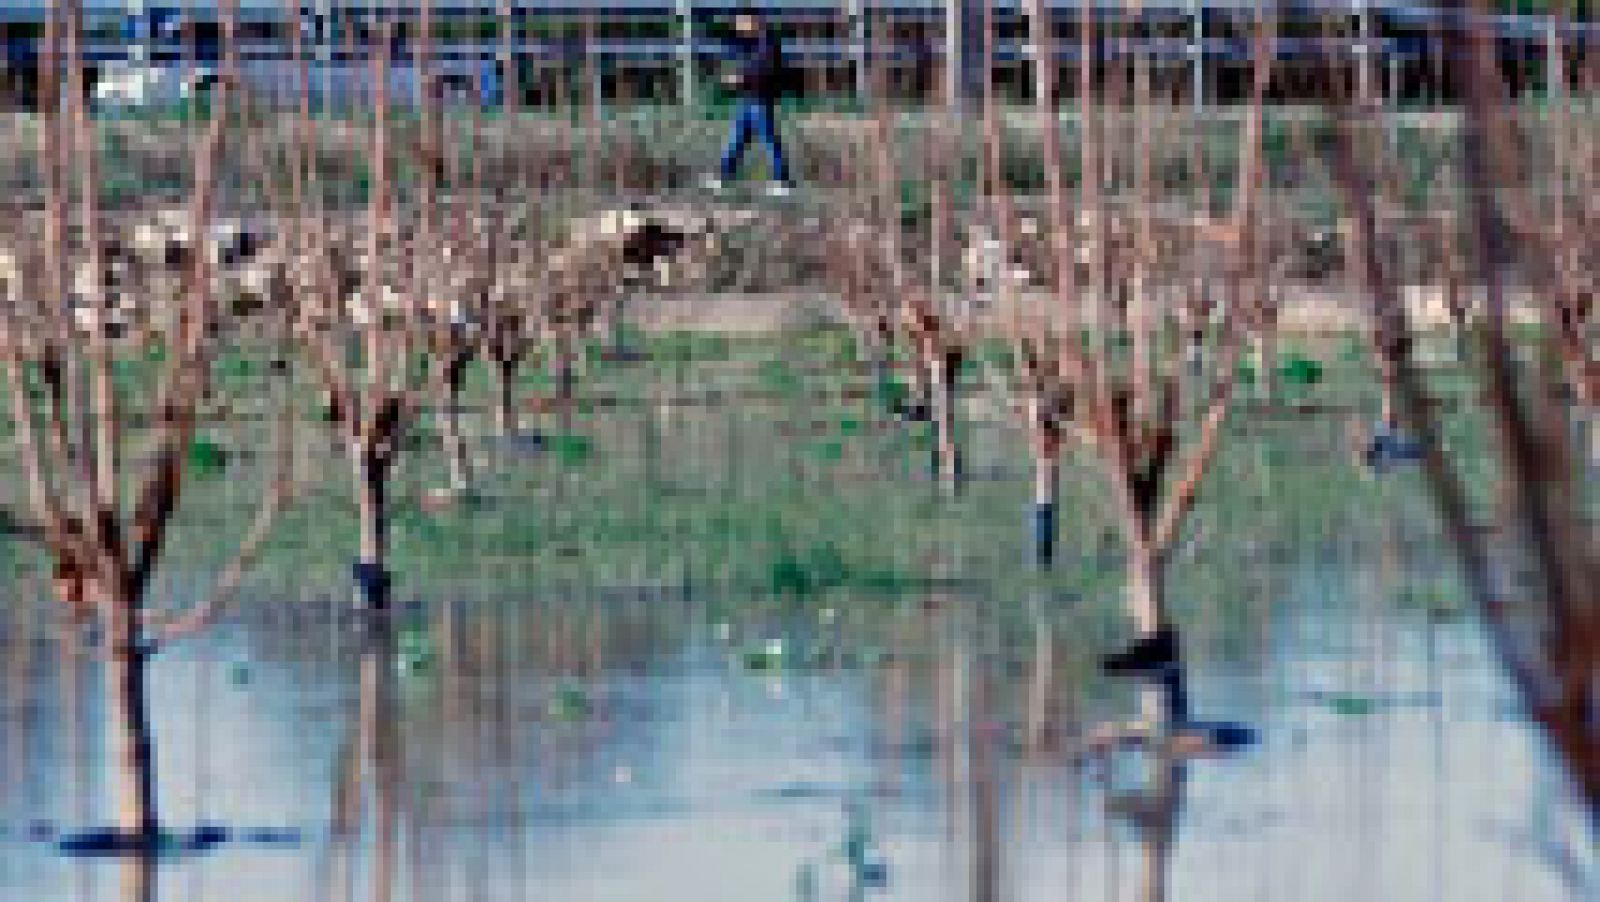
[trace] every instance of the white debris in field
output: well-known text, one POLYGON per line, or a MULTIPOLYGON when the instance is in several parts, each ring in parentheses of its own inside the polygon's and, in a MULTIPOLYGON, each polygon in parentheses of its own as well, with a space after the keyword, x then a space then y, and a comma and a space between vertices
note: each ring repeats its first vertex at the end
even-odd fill
POLYGON ((73 268, 69 291, 79 298, 86 298, 94 294, 98 289, 100 284, 95 273, 87 262, 82 262, 73 268))
POLYGON ((359 326, 371 325, 374 320, 370 307, 358 291, 347 298, 346 311, 351 322, 359 326))
POLYGON ((168 240, 169 231, 160 227, 156 223, 142 222, 135 227, 133 239, 135 246, 141 250, 152 251, 164 248, 168 240))
POLYGON ((160 209, 155 212, 156 225, 164 229, 170 234, 181 232, 186 236, 188 227, 192 222, 192 214, 188 209, 177 207, 160 209))
POLYGON ((265 298, 270 297, 274 286, 275 272, 271 265, 261 264, 256 264, 244 268, 239 277, 239 287, 245 292, 265 298))
POLYGON ((207 236, 208 252, 213 263, 223 263, 244 240, 244 231, 238 223, 226 221, 213 224, 209 229, 207 236))
POLYGON ((9 303, 15 303, 20 300, 23 290, 20 269, 14 256, 10 251, 0 250, 0 299, 9 303))

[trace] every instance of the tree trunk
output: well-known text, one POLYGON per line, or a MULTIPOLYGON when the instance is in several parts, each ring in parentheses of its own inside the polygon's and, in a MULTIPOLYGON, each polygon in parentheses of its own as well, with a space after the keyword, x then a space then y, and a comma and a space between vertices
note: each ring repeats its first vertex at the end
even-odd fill
POLYGON ((1054 454, 1043 448, 1037 448, 1034 453, 1033 528, 1034 563, 1043 570, 1053 566, 1056 548, 1057 528, 1057 503, 1059 495, 1059 464, 1054 454))
POLYGON ((379 611, 387 609, 389 597, 389 577, 386 569, 387 547, 387 471, 380 463, 371 460, 365 451, 357 448, 356 485, 359 525, 359 547, 356 571, 358 602, 366 610, 379 611))
POLYGON ((1164 581, 1164 554, 1144 539, 1133 539, 1131 543, 1127 565, 1127 589, 1126 598, 1129 612, 1141 636, 1149 636, 1169 623, 1165 604, 1164 581))
POLYGON ((386 558, 386 539, 385 530, 386 502, 384 481, 380 476, 369 475, 362 482, 359 504, 360 521, 360 561, 382 567, 386 558))
POLYGON ((872 329, 856 328, 855 335, 857 344, 872 379, 873 398, 880 404, 890 400, 890 386, 893 379, 891 355, 891 348, 887 340, 883 339, 877 331, 872 329))
POLYGON ((109 759, 113 768, 116 804, 116 826, 124 839, 136 844, 153 843, 158 833, 158 821, 154 789, 155 785, 153 744, 148 710, 147 659, 145 650, 139 646, 136 602, 124 597, 111 597, 105 607, 108 656, 105 664, 107 725, 109 730, 109 759))
POLYGON ((1471 346, 1467 307, 1462 297, 1462 291, 1458 280, 1453 277, 1448 277, 1444 289, 1444 302, 1451 321, 1451 336, 1453 345, 1454 363, 1463 366, 1469 362, 1471 355, 1471 346))
POLYGON ((929 363, 929 385, 932 397, 931 411, 936 433, 936 469, 941 482, 953 492, 957 487, 960 474, 959 455, 955 434, 956 381, 957 375, 947 359, 941 354, 935 356, 929 363))
POLYGON ((934 391, 930 377, 933 368, 931 364, 923 364, 919 358, 912 358, 910 369, 909 401, 920 411, 920 418, 927 418, 932 409, 934 391))
POLYGON ((453 492, 464 493, 470 489, 471 476, 465 437, 461 428, 460 413, 460 403, 465 379, 466 359, 452 361, 447 378, 447 388, 446 405, 442 433, 448 462, 450 486, 453 492))
POLYGON ((1600 410, 1591 408, 1582 415, 1587 433, 1587 455, 1590 466, 1600 469, 1600 410))
POLYGON ((495 427, 500 437, 508 437, 516 432, 517 420, 514 404, 515 379, 517 367, 517 362, 514 357, 504 356, 498 358, 495 365, 496 383, 495 427))
POLYGON ((1277 376, 1277 342, 1274 329, 1266 329, 1251 336, 1253 358, 1257 387, 1260 399, 1269 403, 1277 401, 1281 396, 1277 376))
POLYGON ((559 405, 564 414, 569 412, 575 395, 576 370, 575 353, 570 336, 563 336, 558 342, 558 346, 555 363, 557 368, 556 379, 559 405))
POLYGON ((1204 374, 1207 357, 1205 343, 1205 334, 1202 328, 1196 327, 1190 331, 1185 351, 1185 360, 1188 376, 1192 377, 1192 381, 1198 383, 1204 374))
POLYGON ((1397 405, 1397 383, 1400 376, 1395 362, 1391 357, 1391 352, 1383 348, 1380 343, 1377 350, 1378 357, 1377 361, 1380 393, 1380 421, 1386 430, 1395 431, 1399 424, 1399 409, 1397 405))

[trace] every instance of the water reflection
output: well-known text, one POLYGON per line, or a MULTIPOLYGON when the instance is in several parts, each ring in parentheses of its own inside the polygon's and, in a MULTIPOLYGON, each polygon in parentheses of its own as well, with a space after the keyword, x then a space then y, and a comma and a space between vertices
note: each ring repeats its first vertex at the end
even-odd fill
MULTIPOLYGON (((1592 866, 1571 845, 1576 817, 1469 622, 1386 611, 1363 600, 1365 577, 1300 568, 1257 642, 1227 654, 1201 629, 1185 636, 1185 665, 1136 679, 1099 674, 1105 632, 1089 609, 1042 591, 996 618, 997 597, 949 591, 886 598, 724 598, 680 591, 530 597, 510 586, 397 605, 387 618, 316 617, 256 598, 238 628, 153 659, 150 684, 163 809, 171 825, 221 825, 230 840, 204 854, 87 859, 62 856, 57 838, 100 817, 106 766, 83 733, 105 703, 87 665, 35 604, 6 608, 5 747, 8 759, 0 865, 9 898, 112 900, 285 899, 941 899, 1482 898, 1573 899, 1572 873, 1592 866), (264 831, 298 837, 299 844, 243 841, 264 831)), ((1388 583, 1416 565, 1403 556, 1370 583, 1388 583)))
POLYGON ((328 877, 324 899, 357 899, 355 862, 359 839, 367 839, 370 845, 369 898, 379 900, 393 899, 397 832, 401 812, 397 810, 397 795, 402 786, 399 712, 395 700, 396 647, 392 620, 383 612, 370 612, 359 624, 360 650, 355 670, 356 709, 342 744, 335 770, 329 843, 326 852, 328 877))

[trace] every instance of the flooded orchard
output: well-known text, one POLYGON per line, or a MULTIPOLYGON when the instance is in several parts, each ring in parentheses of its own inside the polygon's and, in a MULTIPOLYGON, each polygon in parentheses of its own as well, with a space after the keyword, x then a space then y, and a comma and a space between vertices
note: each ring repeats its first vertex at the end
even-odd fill
POLYGON ((1379 22, 1389 76, 1372 70, 1371 18, 1234 4, 1168 21, 1142 3, 1116 13, 950 0, 939 80, 927 25, 908 9, 736 15, 704 35, 686 3, 675 100, 628 93, 659 82, 615 64, 638 35, 592 13, 422 3, 336 13, 226 0, 179 17, 138 4, 119 46, 112 14, 63 0, 7 34, 0 164, 0 901, 557 900, 1583 900, 1600 894, 1600 546, 1600 368, 1596 359, 1591 24, 1461 12, 1379 22), (1192 26, 1195 52, 1178 65, 1160 48, 1192 26), (1431 88, 1396 47, 1432 53, 1431 88), (1215 26, 1229 61, 1212 60, 1197 31, 1215 26), (723 64, 727 90, 691 94, 723 64))
MULTIPOLYGON (((1015 466, 1022 437, 987 401, 982 367, 969 368, 968 483, 950 498, 933 470, 931 427, 888 419, 865 377, 837 364, 848 337, 825 332, 786 339, 649 339, 642 360, 610 361, 596 353, 571 413, 528 412, 543 441, 496 438, 487 404, 463 413, 480 481, 471 505, 429 506, 445 464, 425 457, 398 476, 393 551, 405 563, 385 627, 355 613, 344 553, 357 531, 344 474, 309 427, 294 464, 303 486, 226 619, 150 659, 149 698, 162 818, 180 844, 155 856, 155 898, 726 899, 1206 898, 1569 899, 1568 870, 1584 866, 1582 812, 1524 715, 1460 589, 1416 473, 1366 473, 1352 458, 1346 420, 1331 414, 1241 415, 1174 565, 1171 593, 1188 642, 1183 678, 1194 722, 1210 724, 1216 738, 1166 761, 1115 727, 1140 717, 1139 688, 1100 673, 1096 659, 1120 634, 1121 557, 1103 485, 1071 478, 1061 488, 1062 544, 1050 569, 1037 567, 1029 531, 1030 473, 1015 466)), ((5 620, 1 873, 8 899, 122 899, 129 860, 66 848, 115 816, 94 639, 62 618, 37 555, 12 542, 5 620)), ((261 451, 247 422, 208 428, 225 462, 197 477, 154 594, 157 607, 186 605, 254 515, 261 451)), ((1333 405, 1371 389, 1361 364, 1341 363, 1338 347, 1308 347, 1290 356, 1327 361, 1328 378, 1305 391, 1333 405)))

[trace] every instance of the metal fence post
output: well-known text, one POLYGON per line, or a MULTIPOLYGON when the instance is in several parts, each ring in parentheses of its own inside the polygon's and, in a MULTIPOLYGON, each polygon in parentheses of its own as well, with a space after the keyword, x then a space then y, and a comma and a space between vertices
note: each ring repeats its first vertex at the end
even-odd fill
POLYGON ((1361 103, 1369 104, 1374 100, 1373 70, 1373 57, 1371 39, 1371 12, 1369 0, 1353 0, 1356 8, 1357 32, 1355 50, 1357 65, 1357 95, 1361 103))
POLYGON ((325 118, 331 118, 333 106, 334 75, 333 71, 332 44, 334 37, 331 0, 318 0, 313 38, 323 86, 320 108, 325 118))
POLYGON ((866 55, 866 24, 864 12, 864 0, 844 0, 843 5, 846 33, 846 44, 851 70, 851 87, 858 105, 864 107, 869 91, 866 55))
POLYGON ((1190 0, 1189 9, 1191 38, 1189 48, 1191 72, 1191 89, 1194 108, 1198 110, 1204 107, 1205 101, 1204 9, 1200 0, 1190 0))
POLYGON ((147 6, 144 0, 130 0, 126 20, 132 32, 129 48, 129 56, 134 68, 141 67, 148 64, 151 60, 150 43, 150 24, 147 6))
POLYGON ((694 14, 694 0, 676 0, 676 9, 679 20, 679 58, 680 103, 686 106, 693 106, 696 99, 696 68, 694 14))
POLYGON ((959 109, 978 100, 981 96, 987 73, 983 72, 983 52, 982 35, 983 23, 982 0, 947 0, 946 13, 946 66, 951 99, 959 109))
POLYGON ((1545 25, 1545 76, 1547 100, 1555 100, 1565 90, 1565 66, 1562 54, 1559 24, 1559 19, 1555 16, 1550 16, 1545 25))

